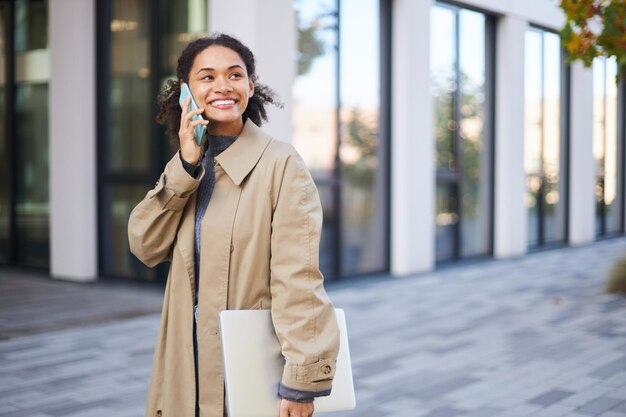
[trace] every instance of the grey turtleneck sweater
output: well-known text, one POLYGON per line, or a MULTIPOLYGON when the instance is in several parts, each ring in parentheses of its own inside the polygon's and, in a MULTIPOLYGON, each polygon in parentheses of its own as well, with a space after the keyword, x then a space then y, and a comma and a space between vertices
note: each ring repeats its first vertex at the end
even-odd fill
POLYGON ((201 236, 201 224, 213 191, 215 183, 214 158, 229 147, 237 138, 237 136, 216 136, 208 135, 208 147, 205 151, 202 160, 196 164, 190 164, 181 157, 182 162, 185 169, 192 177, 197 178, 200 166, 204 166, 205 174, 197 190, 194 233, 195 239, 195 279, 196 297, 197 297, 199 278, 199 267, 201 236))

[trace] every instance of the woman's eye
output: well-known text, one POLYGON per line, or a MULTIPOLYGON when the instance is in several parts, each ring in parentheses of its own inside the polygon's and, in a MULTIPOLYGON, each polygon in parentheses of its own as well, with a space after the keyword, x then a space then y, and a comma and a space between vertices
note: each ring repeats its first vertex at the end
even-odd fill
POLYGON ((206 76, 201 79, 206 80, 212 80, 213 78, 213 76, 209 75, 206 76))
POLYGON ((242 76, 241 74, 237 73, 233 73, 232 75, 231 73, 231 78, 241 78, 242 76))

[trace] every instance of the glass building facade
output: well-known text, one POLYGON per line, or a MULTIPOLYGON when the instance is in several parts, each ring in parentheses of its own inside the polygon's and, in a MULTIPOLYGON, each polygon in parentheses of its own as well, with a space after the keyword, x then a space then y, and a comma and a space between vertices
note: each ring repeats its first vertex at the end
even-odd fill
POLYGON ((554 33, 533 27, 526 32, 525 61, 525 166, 527 182, 526 202, 528 217, 528 246, 534 248, 549 244, 563 243, 567 237, 567 171, 566 166, 568 150, 566 129, 567 103, 567 84, 559 36, 554 33))
POLYGON ((619 140, 618 125, 619 117, 618 86, 616 82, 618 68, 615 58, 596 58, 593 63, 593 153, 595 164, 596 236, 601 237, 619 233, 623 230, 623 217, 622 213, 623 201, 623 156, 624 142, 619 140))
POLYGON ((439 2, 431 11, 431 69, 436 180, 436 261, 444 261, 492 254, 492 200, 493 96, 493 23, 490 17, 482 13, 439 2))
POLYGON ((18 0, 14 1, 0 1, 0 166, 2 180, 0 184, 0 261, 8 264, 47 269, 49 265, 49 196, 48 173, 48 90, 50 76, 48 40, 48 2, 44 0, 18 0))
POLYGON ((293 111, 293 144, 307 163, 319 190, 324 212, 324 224, 320 253, 322 271, 330 278, 349 275, 380 272, 388 269, 387 182, 387 134, 381 102, 386 86, 381 84, 381 21, 386 15, 387 2, 346 0, 335 1, 299 0, 295 3, 298 28, 298 70, 293 89, 294 106, 293 111), (360 30, 364 25, 368 31, 360 30))
MULTIPOLYGON (((582 220, 595 228, 590 240, 623 235, 625 198, 625 84, 614 82, 619 69, 615 59, 597 58, 593 64, 593 113, 583 117, 593 135, 583 146, 593 154, 594 169, 583 176, 594 186, 587 209, 573 210, 569 202, 582 194, 569 179, 582 165, 575 157, 570 110, 576 85, 565 61, 555 23, 530 8, 515 18, 525 20, 511 37, 506 19, 513 12, 496 0, 415 2, 383 0, 296 0, 278 7, 295 20, 294 73, 285 81, 291 134, 289 139, 308 164, 319 191, 325 215, 319 262, 327 279, 394 272, 394 246, 408 242, 419 247, 402 251, 419 260, 401 271, 425 270, 447 262, 491 256, 515 256, 544 248, 567 244, 580 212, 594 215, 582 220), (498 167, 497 152, 503 142, 499 97, 503 69, 501 41, 518 51, 520 94, 504 97, 517 103, 510 107, 520 155, 506 160, 520 164, 511 176, 498 167), (405 147, 425 151, 415 172, 427 172, 425 160, 432 160, 432 175, 427 181, 407 169, 398 177, 391 155, 405 147), (502 196, 520 198, 513 218, 524 233, 506 242, 496 222, 502 212, 502 196), (411 70, 397 78, 397 55, 409 55, 417 54, 404 61, 411 70), (427 193, 428 212, 414 213, 420 193, 427 193), (408 24, 419 15, 430 22, 417 30, 408 24), (399 214, 407 234, 399 239, 394 214, 399 214), (397 189, 417 195, 392 200, 397 189), (397 98, 418 84, 420 91, 411 90, 409 99, 397 98), (411 213, 396 208, 410 200, 411 213), (415 126, 395 118, 404 113, 415 126), (430 83, 412 83, 411 76, 430 83), (425 221, 411 223, 411 215, 425 221), (513 192, 502 192, 503 183, 513 192)), ((96 276, 153 281, 164 280, 167 265, 148 269, 129 252, 127 237, 128 214, 151 188, 176 149, 155 121, 157 95, 166 80, 174 78, 178 54, 191 39, 208 33, 233 13, 215 0, 95 0, 93 29, 96 73, 94 98, 96 119, 90 144, 95 144, 97 165, 93 180, 98 193, 92 245, 96 276)), ((50 122, 55 90, 51 82, 55 44, 49 10, 57 11, 62 24, 64 15, 53 0, 0 0, 0 265, 53 269, 54 212, 49 168, 60 166, 49 155, 60 146, 50 122)), ((262 23, 252 31, 239 27, 259 57, 265 58, 258 72, 268 71, 266 38, 252 36, 274 34, 276 27, 262 23)), ((239 11, 247 26, 256 18, 253 10, 239 11)))

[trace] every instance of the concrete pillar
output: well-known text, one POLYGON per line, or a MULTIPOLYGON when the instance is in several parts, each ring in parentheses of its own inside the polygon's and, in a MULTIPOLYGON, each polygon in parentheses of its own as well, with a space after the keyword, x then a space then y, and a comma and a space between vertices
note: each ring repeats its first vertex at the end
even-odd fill
POLYGON ((400 275, 429 270, 434 266, 435 232, 434 216, 435 210, 434 142, 432 132, 432 108, 430 90, 430 18, 431 0, 395 0, 393 4, 392 49, 392 77, 391 190, 391 273, 400 275))
POLYGON ((279 96, 284 105, 284 109, 279 109, 271 105, 268 112, 269 122, 263 125, 265 130, 279 139, 291 142, 292 126, 292 86, 296 71, 296 64, 295 57, 296 45, 295 16, 293 0, 275 0, 271 1, 241 0, 236 3, 237 12, 233 12, 234 3, 221 0, 209 0, 208 14, 209 18, 209 33, 216 32, 224 32, 239 39, 250 48, 255 55, 257 66, 257 72, 260 82, 272 88, 279 96))
POLYGON ((524 255, 527 251, 527 212, 525 204, 526 176, 524 166, 524 95, 525 43, 526 21, 512 16, 506 16, 498 20, 497 30, 496 61, 496 92, 495 147, 495 188, 494 192, 495 204, 494 256, 500 258, 524 255))
POLYGON ((569 243, 574 245, 592 242, 595 237, 595 199, 594 195, 595 179, 595 164, 592 150, 593 146, 593 71, 584 67, 581 63, 577 62, 571 66, 570 131, 570 153, 569 222, 569 243))
POLYGON ((49 92, 49 163, 51 275, 56 278, 84 281, 96 279, 97 274, 97 214, 96 177, 97 173, 96 156, 96 121, 95 16, 95 2, 80 0, 49 0, 49 45, 51 53, 51 68, 49 92))

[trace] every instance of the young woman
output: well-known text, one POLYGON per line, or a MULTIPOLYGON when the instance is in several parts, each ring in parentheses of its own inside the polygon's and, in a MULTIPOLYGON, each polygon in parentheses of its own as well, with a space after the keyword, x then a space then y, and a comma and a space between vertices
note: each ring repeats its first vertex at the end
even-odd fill
POLYGON ((339 344, 338 330, 333 308, 323 287, 323 278, 318 266, 319 241, 322 223, 322 212, 317 190, 303 161, 291 146, 270 137, 258 127, 267 118, 265 106, 276 102, 273 91, 257 82, 253 53, 238 40, 223 34, 191 41, 178 60, 177 81, 168 82, 159 98, 160 110, 157 120, 167 126, 168 135, 180 145, 180 149, 168 163, 155 186, 132 212, 129 222, 130 250, 149 267, 167 261, 171 261, 154 359, 146 417, 224 417, 224 387, 218 319, 219 311, 226 309, 271 309, 273 322, 286 362, 277 394, 282 398, 277 417, 309 417, 313 415, 313 398, 330 394, 339 344), (189 99, 180 107, 178 103, 183 83, 187 83, 200 110, 188 111, 189 99), (194 140, 194 128, 201 124, 208 128, 201 146, 194 140), (194 115, 202 115, 202 120, 191 121, 194 115))

